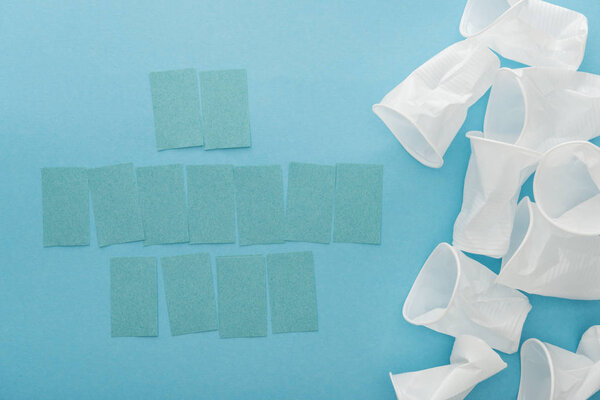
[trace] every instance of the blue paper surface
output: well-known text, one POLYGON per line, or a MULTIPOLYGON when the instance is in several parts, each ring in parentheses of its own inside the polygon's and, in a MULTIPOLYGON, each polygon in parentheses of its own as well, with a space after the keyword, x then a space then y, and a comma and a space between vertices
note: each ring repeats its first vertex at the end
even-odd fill
MULTIPOLYGON (((453 341, 450 337, 406 323, 401 314, 403 302, 426 257, 439 242, 452 240, 452 225, 459 211, 470 148, 465 132, 482 129, 487 97, 476 103, 446 154, 444 166, 437 171, 423 166, 409 156, 370 108, 418 66, 444 48, 462 39, 458 26, 466 0, 379 1, 234 1, 182 0, 178 2, 70 2, 0 1, 2 38, 0 144, 0 251, 3 256, 0 277, 0 398, 13 400, 94 399, 228 399, 395 400, 388 374, 447 364, 453 341), (98 166, 129 162, 139 166, 174 164, 282 165, 285 177, 290 161, 334 165, 341 162, 384 164, 382 245, 289 243, 241 248, 237 245, 176 245, 143 247, 140 242, 108 247, 42 247, 40 168, 50 166, 98 166), (110 256, 173 256, 198 251, 218 255, 313 251, 316 260, 319 332, 270 335, 264 338, 220 340, 217 332, 172 337, 169 333, 168 311, 159 274, 159 337, 111 339, 108 264, 110 256), (199 70, 247 68, 253 148, 205 151, 201 147, 159 152, 156 148, 148 72, 193 67, 199 70)), ((530 296, 533 308, 524 327, 522 340, 533 337, 573 350, 589 325, 600 323, 600 301, 574 301, 530 296)), ((509 367, 475 387, 468 400, 516 399, 519 380, 519 356, 501 354, 509 367)), ((591 28, 582 70, 600 74, 600 2, 587 0, 550 0, 554 3, 586 14, 591 28)), ((496 273, 499 269, 499 260, 482 259, 496 273)), ((92 244, 96 242, 94 226, 90 228, 92 244)), ((503 60, 504 66, 518 66, 503 60)))

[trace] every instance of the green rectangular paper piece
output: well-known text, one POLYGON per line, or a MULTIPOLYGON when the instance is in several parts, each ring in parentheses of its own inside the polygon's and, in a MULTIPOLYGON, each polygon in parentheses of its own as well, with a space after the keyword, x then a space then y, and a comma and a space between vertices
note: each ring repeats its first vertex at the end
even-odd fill
POLYGON ((272 328, 273 333, 318 331, 318 325, 315 274, 313 252, 301 252, 274 254, 267 255, 268 280, 272 328))
POLYGON ((205 132, 205 149, 235 148, 251 146, 248 99, 247 75, 245 70, 224 70, 222 71, 212 71, 200 72, 200 83, 202 102, 202 113, 205 132))
POLYGON ((253 256, 229 256, 216 258, 217 267, 219 332, 221 338, 249 337, 267 336, 267 310, 266 277, 264 257, 260 255, 253 256))
POLYGON ((142 211, 145 236, 144 245, 176 243, 188 242, 189 238, 188 233, 186 201, 183 165, 167 165, 163 166, 142 167, 137 169, 137 177, 139 194, 142 211))
POLYGON ((283 183, 281 166, 248 166, 246 167, 236 167, 234 171, 235 181, 238 232, 240 245, 283 243, 285 234, 283 195, 283 183))
POLYGON ((87 170, 83 168, 70 168, 41 168, 42 192, 43 226, 43 246, 77 246, 90 244, 90 229, 89 200, 87 170))
POLYGON ((381 244, 382 204, 382 192, 383 166, 379 165, 357 164, 336 164, 336 183, 334 229, 334 242, 381 244))
POLYGON ((203 146, 203 139, 201 123, 201 112, 198 81, 196 70, 192 69, 179 70, 150 73, 150 80, 156 138, 157 148, 161 150, 198 146, 203 146))
POLYGON ((139 241, 144 239, 144 233, 133 164, 121 164, 105 167, 90 169, 88 175, 98 242, 100 247, 119 243, 139 241))
POLYGON ((110 263, 111 285, 110 291, 111 295, 111 337, 140 336, 158 336, 158 315, 156 261, 155 257, 120 257, 111 259, 110 263))
POLYGON ((205 253, 161 258, 161 262, 171 331, 171 335, 180 335, 215 330, 217 329, 217 321, 213 279, 209 254, 205 253))
POLYGON ((204 165, 202 166, 187 166, 188 210, 190 243, 235 243, 236 238, 234 189, 233 178, 233 165, 204 165))
POLYGON ((286 240, 322 243, 329 243, 331 239, 335 177, 335 168, 331 166, 299 163, 290 163, 288 175, 288 182, 286 212, 286 240))

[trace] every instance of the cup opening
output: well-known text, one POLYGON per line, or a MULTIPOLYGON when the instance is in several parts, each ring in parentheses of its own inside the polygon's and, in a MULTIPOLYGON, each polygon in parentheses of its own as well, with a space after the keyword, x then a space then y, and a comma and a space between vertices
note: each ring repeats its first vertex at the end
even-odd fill
POLYGON ((580 142, 567 143, 554 147, 541 159, 534 181, 534 194, 539 210, 552 222, 560 228, 569 232, 590 235, 600 234, 600 150, 589 142, 580 142))
POLYGON ((460 32, 464 37, 468 37, 476 35, 480 33, 491 25, 504 13, 511 8, 508 0, 468 0, 460 24, 460 32))
POLYGON ((521 346, 521 371, 520 386, 518 396, 518 400, 545 400, 553 398, 553 371, 551 365, 551 359, 549 354, 543 343, 536 339, 529 339, 521 346))
POLYGON ((454 249, 445 242, 436 247, 426 261, 417 277, 405 302, 403 312, 405 319, 409 322, 418 325, 423 325, 436 322, 444 316, 455 294, 460 274, 458 257, 454 249))
POLYGON ((484 133, 486 138, 512 144, 516 144, 523 132, 526 120, 526 105, 524 92, 518 78, 512 71, 505 69, 500 69, 497 74, 491 90, 484 121, 484 133))
POLYGON ((437 168, 441 167, 443 163, 443 158, 438 153, 416 125, 405 116, 399 112, 382 104, 375 104, 373 108, 374 113, 383 121, 406 150, 410 154, 421 163, 427 166, 437 168))

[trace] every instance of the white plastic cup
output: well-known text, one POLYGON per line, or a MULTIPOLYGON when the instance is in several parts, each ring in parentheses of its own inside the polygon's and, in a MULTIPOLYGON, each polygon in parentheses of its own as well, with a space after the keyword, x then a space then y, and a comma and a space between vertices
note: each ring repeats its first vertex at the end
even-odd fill
POLYGON ((538 207, 526 197, 518 205, 508 253, 502 260, 501 269, 497 279, 498 283, 533 294, 580 300, 600 300, 600 237, 575 235, 562 230, 553 225, 539 212, 538 207))
POLYGON ((540 0, 468 0, 460 24, 460 33, 467 38, 476 38, 504 57, 532 66, 549 66, 575 70, 580 66, 584 55, 588 32, 588 23, 585 16, 577 12, 540 0))
POLYGON ((576 353, 571 352, 559 347, 541 341, 537 339, 529 339, 522 344, 521 351, 521 374, 518 400, 584 400, 589 398, 600 389, 600 326, 596 325, 588 329, 584 334, 581 340, 576 353))
POLYGON ((427 400, 463 400, 477 384, 504 369, 508 365, 483 340, 472 336, 464 335, 456 338, 450 358, 450 364, 419 371, 408 372, 394 375, 390 373, 390 377, 398 400, 418 399, 427 400))
POLYGON ((464 183, 462 208, 454 224, 453 239, 453 246, 463 251, 500 258, 507 252, 519 195, 522 184, 533 172, 541 155, 534 151, 515 145, 484 138, 482 132, 468 132, 471 143, 471 153, 464 183))
POLYGON ((600 75, 554 68, 532 68, 510 69, 502 68, 498 71, 491 90, 484 121, 484 137, 490 139, 525 147, 542 153, 559 144, 576 140, 590 140, 600 134, 600 75))
POLYGON ((418 68, 383 98, 380 103, 373 106, 373 111, 387 126, 409 154, 426 166, 437 168, 443 166, 443 156, 466 118, 468 108, 480 98, 489 88, 500 65, 498 57, 486 47, 475 40, 464 40, 448 47, 418 68))
POLYGON ((546 152, 540 160, 533 182, 533 191, 539 211, 553 224, 563 230, 573 234, 595 236, 600 235, 600 148, 588 142, 576 141, 559 145, 546 152))
POLYGON ((508 353, 517 352, 523 325, 531 306, 526 296, 514 289, 495 283, 497 276, 485 266, 470 258, 446 243, 441 243, 433 251, 423 266, 414 283, 403 306, 403 316, 409 323, 426 326, 431 329, 451 336, 470 335, 481 338, 493 348, 508 353))

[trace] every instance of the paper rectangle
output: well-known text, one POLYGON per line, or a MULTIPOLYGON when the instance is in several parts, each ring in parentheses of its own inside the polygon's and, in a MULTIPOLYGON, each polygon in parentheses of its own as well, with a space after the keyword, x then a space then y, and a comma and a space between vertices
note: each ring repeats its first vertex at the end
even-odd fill
POLYGON ((184 173, 182 165, 166 165, 137 168, 137 179, 145 236, 144 245, 176 243, 189 242, 188 232, 184 173))
POLYGON ((209 254, 205 253, 161 258, 161 263, 165 288, 165 293, 169 316, 171 335, 180 335, 215 330, 217 329, 217 321, 213 279, 209 254))
POLYGON ((203 137, 201 123, 201 112, 198 81, 196 70, 192 69, 183 69, 171 71, 155 72, 150 73, 150 80, 156 138, 157 148, 160 150, 199 146, 203 145, 203 137))
POLYGON ((335 168, 331 166, 299 163, 289 163, 286 211, 286 240, 322 243, 330 243, 331 237, 335 180, 335 168))
POLYGON ((236 167, 234 171, 236 199, 238 233, 240 245, 283 243, 285 234, 282 170, 280 166, 249 166, 245 167, 236 167))
POLYGON ((271 316, 272 332, 276 333, 299 332, 318 331, 318 323, 315 276, 313 252, 302 252, 271 254, 267 255, 268 281, 271 316))
POLYGON ((253 256, 237 256, 217 257, 218 297, 219 332, 222 338, 267 336, 267 312, 266 277, 264 257, 260 255, 253 256))
POLYGON ((200 80, 203 123, 205 130, 205 149, 251 147, 251 139, 249 118, 248 95, 247 76, 245 70, 224 70, 222 71, 212 71, 200 72, 200 80))
POLYGON ((336 164, 336 183, 334 229, 334 242, 380 244, 381 240, 382 205, 382 190, 383 166, 379 165, 357 164, 336 164))
POLYGON ((133 164, 120 164, 111 166, 96 168, 88 170, 88 176, 98 243, 100 247, 120 243, 139 241, 144 239, 144 233, 133 164))
POLYGON ((41 168, 43 223, 43 246, 77 246, 90 244, 90 229, 89 200, 87 170, 83 168, 41 168))
POLYGON ((235 243, 236 238, 234 188, 233 177, 233 165, 203 165, 201 166, 187 166, 188 210, 190 243, 235 243))
POLYGON ((155 257, 120 257, 111 259, 110 264, 111 288, 111 336, 115 337, 136 336, 158 336, 158 315, 156 261, 155 257))

